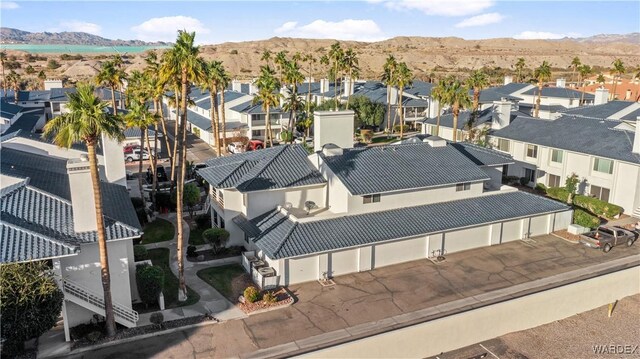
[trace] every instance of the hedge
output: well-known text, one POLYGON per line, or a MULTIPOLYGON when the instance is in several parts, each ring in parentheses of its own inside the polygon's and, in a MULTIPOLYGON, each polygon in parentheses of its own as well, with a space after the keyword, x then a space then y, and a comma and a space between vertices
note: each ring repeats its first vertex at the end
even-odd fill
POLYGON ((566 203, 569 195, 569 193, 565 188, 561 187, 553 187, 551 188, 547 188, 546 193, 548 196, 552 198, 566 203))
POLYGON ((137 262, 141 261, 149 259, 148 258, 148 253, 146 248, 142 245, 135 245, 133 246, 134 254, 134 260, 137 262))
POLYGON ((138 265, 136 269, 136 278, 137 286, 140 297, 141 300, 147 305, 153 304, 157 302, 158 298, 164 287, 164 270, 158 266, 151 266, 144 264, 142 265, 138 265))
POLYGON ((619 206, 597 199, 597 198, 580 195, 576 195, 574 199, 574 203, 579 206, 582 207, 599 216, 607 218, 613 218, 622 213, 623 209, 619 206))
POLYGON ((574 207, 574 219, 573 223, 577 224, 581 226, 593 229, 600 225, 600 219, 596 216, 589 213, 583 209, 576 207, 574 207))

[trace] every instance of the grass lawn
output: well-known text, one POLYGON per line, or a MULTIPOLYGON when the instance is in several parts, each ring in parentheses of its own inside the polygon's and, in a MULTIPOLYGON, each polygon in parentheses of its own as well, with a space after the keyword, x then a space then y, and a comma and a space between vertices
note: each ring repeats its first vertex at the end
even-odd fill
POLYGON ((159 218, 154 221, 146 224, 143 229, 144 233, 142 237, 141 244, 147 244, 166 241, 172 240, 174 236, 174 225, 170 222, 159 218))
POLYGON ((206 244, 202 236, 203 231, 205 230, 203 229, 198 228, 194 225, 191 230, 189 236, 189 245, 201 245, 206 244))
POLYGON ((154 265, 162 267, 165 273, 164 280, 164 287, 163 291, 166 308, 171 308, 191 305, 196 303, 200 300, 200 296, 187 286, 187 300, 184 302, 178 302, 178 294, 179 280, 172 272, 170 268, 169 261, 170 251, 166 248, 157 248, 148 250, 148 256, 154 265))
POLYGON ((226 297, 231 299, 234 295, 232 285, 232 280, 237 277, 245 274, 243 267, 237 264, 232 264, 223 266, 207 268, 201 270, 197 272, 198 277, 206 282, 226 297))

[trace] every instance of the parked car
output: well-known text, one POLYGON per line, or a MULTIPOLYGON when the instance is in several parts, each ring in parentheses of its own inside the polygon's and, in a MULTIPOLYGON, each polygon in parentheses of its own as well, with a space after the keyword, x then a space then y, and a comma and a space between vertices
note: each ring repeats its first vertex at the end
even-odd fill
POLYGON ((245 149, 247 151, 251 151, 263 149, 265 147, 263 142, 259 140, 250 140, 247 145, 245 149))
POLYGON ((125 159, 127 162, 131 162, 141 160, 147 160, 150 158, 149 153, 145 150, 135 149, 128 153, 125 153, 125 159))
POLYGON ((240 153, 244 152, 244 147, 242 143, 238 142, 232 142, 227 145, 227 151, 230 153, 237 154, 235 153, 240 153))
POLYGON ((134 150, 140 149, 141 146, 139 145, 129 145, 124 147, 123 148, 123 152, 126 153, 130 153, 134 150))
POLYGON ((618 226, 599 226, 596 230, 580 235, 579 242, 584 245, 591 248, 601 249, 606 253, 610 251, 615 246, 625 244, 629 246, 633 245, 637 237, 635 233, 618 226))

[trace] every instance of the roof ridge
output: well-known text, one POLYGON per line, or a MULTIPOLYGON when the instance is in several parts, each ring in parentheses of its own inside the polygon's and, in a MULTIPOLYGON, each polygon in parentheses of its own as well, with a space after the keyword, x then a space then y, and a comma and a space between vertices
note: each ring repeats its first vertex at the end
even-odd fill
MULTIPOLYGON (((279 252, 287 241, 289 237, 292 233, 297 227, 299 223, 300 222, 294 222, 294 223, 290 230, 283 236, 283 240, 281 241, 276 249, 273 253, 276 254, 279 252)), ((290 215, 288 214, 287 213, 285 220, 289 220, 290 215)))
MULTIPOLYGON (((0 197, 3 198, 10 195, 14 193, 20 189, 25 187, 28 186, 29 181, 29 177, 27 177, 20 180, 20 181, 1 189, 0 192, 0 197)), ((15 177, 13 178, 17 178, 19 177, 15 177)))
MULTIPOLYGON (((247 188, 248 187, 255 181, 257 177, 263 173, 269 165, 285 151, 289 146, 290 145, 284 145, 281 150, 277 150, 277 153, 268 160, 266 162, 258 172, 254 174, 250 180, 245 182, 241 182, 241 187, 247 188)), ((258 163, 260 162, 259 160, 258 163)))
MULTIPOLYGON (((40 238, 66 247, 75 251, 80 247, 77 243, 72 243, 68 242, 33 231, 22 227, 13 223, 8 222, 4 221, 0 221, 0 225, 3 225, 30 235, 35 236, 40 238)), ((2 213, 8 214, 6 211, 2 211, 2 213)))

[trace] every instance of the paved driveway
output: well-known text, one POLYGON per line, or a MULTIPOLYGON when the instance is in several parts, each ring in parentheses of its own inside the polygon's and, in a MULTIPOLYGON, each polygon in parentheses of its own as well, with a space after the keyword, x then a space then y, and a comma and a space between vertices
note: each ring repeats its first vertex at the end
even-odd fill
POLYGON ((335 278, 336 286, 323 288, 317 281, 289 287, 299 299, 297 303, 290 307, 215 325, 185 330, 180 332, 107 348, 88 354, 86 358, 128 358, 155 357, 159 358, 214 357, 235 356, 344 328, 426 308, 447 302, 585 267, 610 260, 640 254, 640 246, 618 247, 606 254, 549 235, 536 238, 529 242, 519 241, 447 255, 447 261, 436 265, 426 259, 335 278))

